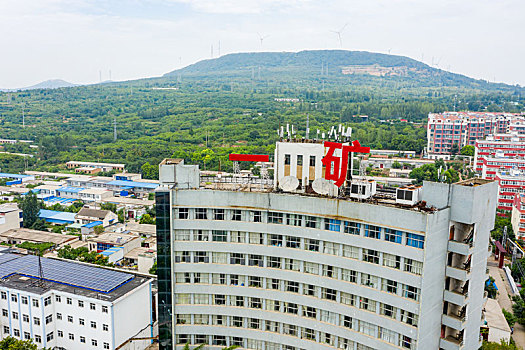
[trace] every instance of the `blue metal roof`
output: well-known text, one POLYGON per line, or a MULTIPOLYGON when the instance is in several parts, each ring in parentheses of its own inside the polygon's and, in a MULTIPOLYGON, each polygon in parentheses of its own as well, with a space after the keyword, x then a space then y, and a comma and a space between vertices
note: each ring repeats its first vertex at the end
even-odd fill
POLYGON ((116 252, 120 251, 118 250, 123 250, 123 247, 111 247, 113 248, 109 248, 101 252, 100 254, 104 256, 109 256, 116 252))
POLYGON ((43 199, 46 204, 48 205, 57 203, 61 204, 65 204, 70 203, 76 201, 76 199, 59 197, 53 196, 49 196, 51 197, 45 197, 47 198, 43 199))
POLYGON ((82 227, 91 228, 95 227, 96 226, 101 225, 104 223, 101 221, 95 221, 82 225, 82 227))
POLYGON ((77 193, 85 189, 86 188, 77 187, 65 186, 67 187, 62 187, 57 190, 58 192, 62 192, 77 193))
POLYGON ((58 223, 74 223, 75 219, 76 213, 73 213, 57 211, 42 209, 39 212, 39 218, 49 222, 58 223))
POLYGON ((31 175, 17 174, 5 173, 0 173, 0 178, 6 178, 21 179, 23 178, 34 177, 31 175))
POLYGON ((105 184, 108 185, 112 185, 122 187, 136 188, 136 187, 152 189, 156 189, 159 185, 154 183, 142 182, 129 181, 121 180, 114 180, 107 183, 105 184))

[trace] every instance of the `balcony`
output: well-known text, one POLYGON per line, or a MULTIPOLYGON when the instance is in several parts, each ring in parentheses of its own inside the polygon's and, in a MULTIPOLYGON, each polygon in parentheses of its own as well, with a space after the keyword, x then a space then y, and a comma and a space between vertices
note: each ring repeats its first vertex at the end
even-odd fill
POLYGON ((448 243, 448 251, 451 252, 467 256, 471 254, 472 252, 472 241, 470 244, 463 242, 451 240, 448 243))
POLYGON ((470 268, 465 268, 448 266, 446 268, 446 276, 449 277, 465 282, 469 280, 470 276, 470 268))
POLYGON ((440 341, 440 348, 444 350, 458 350, 463 349, 463 340, 452 336, 448 336, 445 338, 441 338, 440 341))
POLYGON ((445 290, 444 295, 444 300, 448 302, 462 307, 466 305, 468 301, 468 292, 463 293, 461 290, 452 290, 454 291, 445 290))
POLYGON ((464 329, 466 320, 466 317, 460 317, 453 313, 448 313, 450 314, 444 315, 442 317, 442 324, 447 326, 458 331, 460 331, 464 329))

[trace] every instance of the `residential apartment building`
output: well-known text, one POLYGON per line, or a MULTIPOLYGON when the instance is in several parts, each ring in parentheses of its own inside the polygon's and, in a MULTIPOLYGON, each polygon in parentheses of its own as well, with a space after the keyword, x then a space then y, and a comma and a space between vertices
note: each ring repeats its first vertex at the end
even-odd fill
MULTIPOLYGON (((39 272, 39 258, 31 255, 23 256, 12 254, 1 254, 0 259, 0 267, 2 282, 0 286, 0 306, 1 312, 0 339, 10 336, 20 339, 31 339, 41 348, 64 349, 115 349, 133 337, 152 337, 152 308, 151 279, 117 271, 105 269, 67 261, 41 258, 42 276, 39 272)), ((151 344, 151 339, 134 342, 135 349, 144 349, 151 344)))
POLYGON ((455 184, 425 183, 423 187, 400 189, 396 196, 374 196, 375 188, 373 182, 348 178, 342 190, 320 184, 327 171, 321 158, 327 153, 314 146, 281 142, 276 146, 275 186, 199 183, 198 167, 185 165, 181 160, 165 160, 160 167, 161 186, 156 190, 160 349, 180 348, 186 343, 195 344, 208 343, 213 350, 229 344, 249 349, 288 350, 311 349, 477 349, 481 346, 480 336, 489 233, 493 226, 497 191, 496 183, 481 179, 469 180, 455 184), (355 188, 362 195, 353 196, 355 188))
MULTIPOLYGON (((447 159, 450 157, 455 143, 458 150, 467 145, 474 146, 476 140, 483 139, 487 136, 496 133, 505 133, 510 132, 510 125, 524 122, 524 118, 521 114, 503 113, 475 112, 445 112, 443 113, 430 113, 428 117, 427 132, 427 156, 432 159, 442 158, 447 159)), ((519 132, 519 128, 512 128, 513 131, 519 132)))
POLYGON ((512 206, 511 220, 513 231, 518 239, 523 240, 525 239, 525 196, 524 192, 519 194, 515 195, 512 206))
POLYGON ((17 203, 6 203, 0 205, 0 233, 6 232, 6 231, 22 227, 23 223, 23 216, 22 212, 18 207, 17 203))
POLYGON ((512 211, 512 208, 515 201, 515 197, 520 194, 525 193, 525 173, 521 172, 517 170, 512 169, 509 171, 501 171, 497 172, 494 179, 498 184, 498 209, 503 211, 508 212, 512 211))
POLYGON ((525 159, 525 135, 521 136, 508 134, 506 135, 498 134, 500 135, 489 136, 484 140, 477 140, 475 143, 474 166, 475 170, 480 173, 483 171, 483 160, 489 158, 525 159))

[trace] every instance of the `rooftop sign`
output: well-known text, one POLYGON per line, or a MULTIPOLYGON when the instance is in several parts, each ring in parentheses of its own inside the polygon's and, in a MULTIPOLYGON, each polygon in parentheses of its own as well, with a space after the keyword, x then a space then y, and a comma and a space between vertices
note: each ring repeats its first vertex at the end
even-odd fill
POLYGON ((351 145, 344 145, 341 143, 325 141, 324 146, 329 149, 326 154, 322 159, 322 164, 326 167, 325 176, 325 180, 334 180, 336 186, 340 187, 345 182, 348 166, 348 157, 349 153, 370 153, 370 147, 364 147, 360 145, 359 141, 355 140, 351 145), (342 153, 341 158, 335 156, 334 153, 336 149, 341 149, 342 153))

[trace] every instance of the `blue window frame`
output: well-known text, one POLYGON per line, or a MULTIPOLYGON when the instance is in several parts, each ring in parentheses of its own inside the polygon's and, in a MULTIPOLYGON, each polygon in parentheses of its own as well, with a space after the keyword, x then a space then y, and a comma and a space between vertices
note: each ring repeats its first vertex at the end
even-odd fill
POLYGON ((340 232, 341 222, 341 220, 331 219, 325 219, 325 230, 340 232))
POLYGON ((425 237, 421 235, 411 233, 407 233, 407 240, 406 245, 409 246, 418 248, 423 249, 424 247, 424 243, 425 237))
POLYGON ((402 238, 403 232, 401 231, 385 228, 385 240, 387 241, 396 243, 401 244, 402 242, 402 238))
POLYGON ((380 239, 381 235, 381 227, 372 225, 365 225, 365 237, 380 239))

